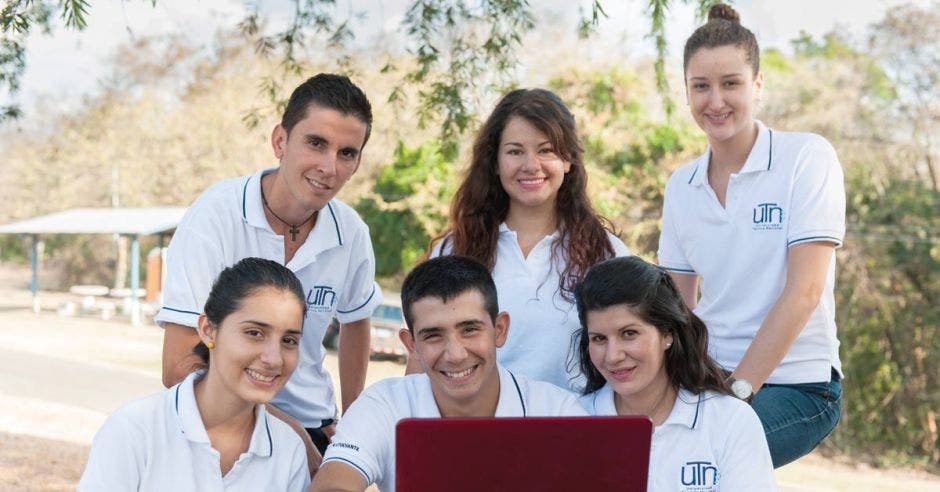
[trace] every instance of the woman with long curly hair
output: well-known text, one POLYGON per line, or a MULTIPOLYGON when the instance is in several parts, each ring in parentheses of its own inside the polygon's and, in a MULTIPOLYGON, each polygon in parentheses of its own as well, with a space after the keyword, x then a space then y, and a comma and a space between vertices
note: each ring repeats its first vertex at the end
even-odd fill
POLYGON ((450 228, 433 241, 428 255, 452 254, 476 258, 490 269, 497 284, 499 307, 512 316, 512 326, 506 343, 498 352, 498 362, 512 371, 563 387, 581 388, 574 368, 567 365, 572 336, 579 327, 573 300, 573 288, 593 264, 606 259, 629 254, 628 249, 610 230, 609 223, 595 212, 586 193, 587 177, 574 117, 558 96, 546 89, 519 89, 504 95, 476 136, 468 171, 451 204, 450 228))

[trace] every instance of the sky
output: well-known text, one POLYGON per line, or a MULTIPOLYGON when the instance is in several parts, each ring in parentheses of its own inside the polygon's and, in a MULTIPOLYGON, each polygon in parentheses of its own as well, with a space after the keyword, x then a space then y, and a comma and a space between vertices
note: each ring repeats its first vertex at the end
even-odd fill
MULTIPOLYGON (((262 13, 269 17, 271 26, 282 24, 292 9, 288 0, 158 0, 154 7, 149 0, 93 0, 86 30, 79 32, 58 28, 51 35, 33 34, 28 42, 27 66, 17 98, 27 114, 41 100, 65 106, 76 105, 83 95, 93 94, 100 80, 107 72, 108 58, 122 45, 144 36, 167 34, 180 35, 198 45, 208 44, 218 30, 232 28, 245 16, 251 5, 262 5, 262 13)), ((738 0, 732 4, 740 12, 743 23, 754 31, 762 48, 773 47, 789 50, 789 41, 804 31, 817 37, 836 28, 860 38, 868 25, 879 20, 896 0, 738 0)), ((600 51, 612 48, 640 56, 653 54, 652 44, 645 36, 649 28, 645 0, 604 0, 603 5, 609 16, 601 22, 594 42, 600 51)), ((367 43, 384 35, 395 35, 409 0, 340 0, 336 18, 342 18, 362 11, 366 15, 358 21, 357 42, 367 43)), ((533 9, 540 12, 539 22, 556 23, 573 31, 578 19, 578 5, 589 6, 591 1, 532 0, 533 9)), ((667 31, 669 35, 671 57, 679 56, 685 39, 696 27, 693 8, 679 0, 674 0, 667 31)), ((9 100, 7 94, 0 94, 0 103, 9 100)), ((535 42, 529 49, 539 49, 535 42)))

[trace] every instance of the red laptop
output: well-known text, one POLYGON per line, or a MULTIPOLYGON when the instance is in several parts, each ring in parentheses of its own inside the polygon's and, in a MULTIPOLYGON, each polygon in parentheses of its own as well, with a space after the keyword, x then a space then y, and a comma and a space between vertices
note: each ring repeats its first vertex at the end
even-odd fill
POLYGON ((396 491, 401 492, 437 492, 530 491, 547 492, 597 491, 646 492, 652 425, 647 417, 530 417, 524 418, 437 419, 406 419, 399 422, 396 431, 396 491))

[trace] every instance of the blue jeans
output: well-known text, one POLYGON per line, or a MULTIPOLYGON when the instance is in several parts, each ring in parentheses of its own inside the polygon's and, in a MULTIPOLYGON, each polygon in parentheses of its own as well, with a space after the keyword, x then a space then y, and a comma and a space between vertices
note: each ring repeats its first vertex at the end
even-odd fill
POLYGON ((795 384, 764 384, 752 400, 752 406, 762 423, 768 443, 774 468, 785 465, 812 451, 834 428, 840 419, 842 387, 838 373, 833 369, 831 380, 827 382, 795 384))

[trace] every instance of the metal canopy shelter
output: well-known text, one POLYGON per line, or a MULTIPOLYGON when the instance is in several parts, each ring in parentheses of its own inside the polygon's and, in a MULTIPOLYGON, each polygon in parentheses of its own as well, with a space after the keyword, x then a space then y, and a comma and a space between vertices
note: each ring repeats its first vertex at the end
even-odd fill
POLYGON ((176 228, 186 211, 186 207, 151 207, 147 208, 76 208, 0 226, 0 233, 29 235, 32 239, 32 271, 31 288, 34 310, 38 310, 38 256, 39 236, 43 234, 116 234, 132 237, 131 252, 131 265, 132 319, 133 324, 140 325, 140 308, 136 293, 139 288, 140 279, 139 250, 139 237, 143 235, 164 234, 176 228))

